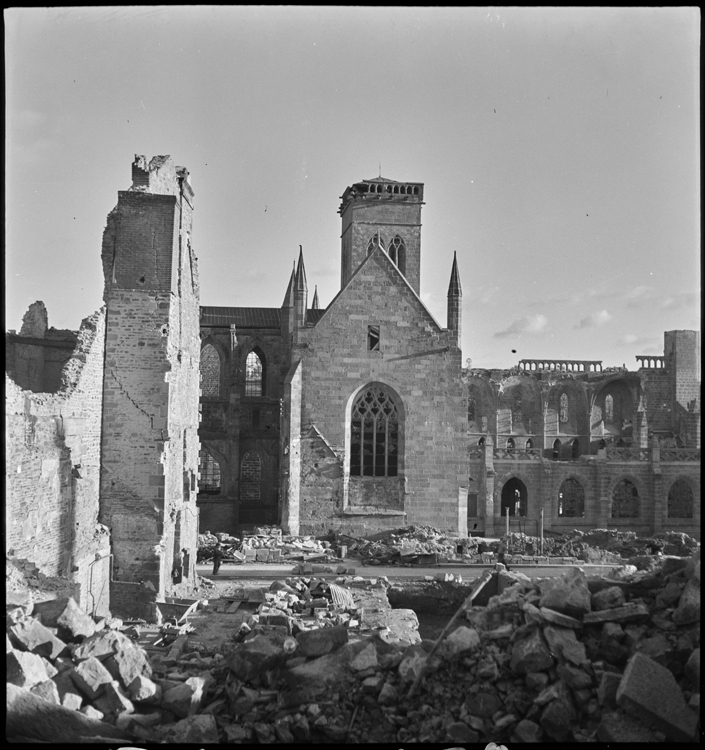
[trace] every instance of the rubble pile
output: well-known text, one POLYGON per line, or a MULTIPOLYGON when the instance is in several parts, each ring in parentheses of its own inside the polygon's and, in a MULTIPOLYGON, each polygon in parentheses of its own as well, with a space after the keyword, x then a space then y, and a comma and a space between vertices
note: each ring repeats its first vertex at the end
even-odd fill
POLYGON ((335 552, 328 541, 320 541, 312 536, 301 536, 283 535, 280 529, 276 527, 256 528, 252 534, 244 534, 241 540, 224 533, 212 534, 208 532, 199 535, 197 559, 200 563, 210 561, 213 557, 213 551, 217 543, 221 544, 224 554, 223 561, 231 563, 258 562, 277 563, 331 558, 335 556, 335 552))
POLYGON ((25 559, 17 558, 6 558, 6 599, 8 604, 21 604, 53 598, 59 595, 76 596, 78 587, 74 582, 67 578, 59 577, 50 577, 43 574, 35 564, 25 559))
POLYGON ((435 642, 421 639, 414 611, 390 609, 386 579, 341 574, 335 581, 293 576, 272 583, 268 590, 243 588, 223 600, 211 600, 203 611, 236 613, 230 639, 211 649, 196 642, 188 627, 176 628, 169 646, 145 650, 126 634, 138 629, 114 620, 93 621, 70 599, 7 607, 8 737, 57 741, 45 735, 60 724, 75 742, 84 738, 176 743, 441 742, 446 743, 572 741, 635 742, 696 741, 698 732, 700 641, 700 551, 689 557, 661 556, 654 571, 624 567, 610 577, 587 578, 579 568, 570 568, 559 578, 533 579, 498 564, 487 606, 468 607, 464 623, 449 633, 431 657, 435 642), (410 689, 421 673, 419 687, 410 696, 410 689))

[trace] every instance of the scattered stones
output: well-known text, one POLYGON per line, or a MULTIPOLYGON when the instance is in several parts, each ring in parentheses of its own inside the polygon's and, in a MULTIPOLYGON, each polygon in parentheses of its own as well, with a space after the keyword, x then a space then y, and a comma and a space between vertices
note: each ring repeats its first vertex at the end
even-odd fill
POLYGON ((555 658, 566 660, 578 666, 588 663, 584 644, 576 639, 575 630, 548 626, 543 631, 551 653, 555 658))
POLYGON ((6 661, 7 682, 16 686, 29 689, 36 685, 45 681, 49 678, 45 666, 44 662, 40 656, 29 652, 24 652, 13 650, 7 653, 6 661))
POLYGON ((516 675, 525 675, 531 672, 539 672, 551 668, 554 664, 554 659, 539 628, 533 627, 522 638, 517 640, 513 646, 510 667, 516 675))
POLYGON ((343 646, 348 640, 348 629, 344 627, 328 627, 302 631, 296 635, 297 647, 298 652, 303 655, 309 657, 316 657, 325 655, 343 646))
POLYGON ((595 612, 590 612, 583 617, 583 624, 595 624, 607 622, 616 622, 620 623, 635 622, 646 622, 649 618, 649 612, 648 608, 645 604, 638 602, 633 602, 621 606, 595 612))
POLYGON ((281 652, 265 635, 258 635, 237 646, 234 652, 230 655, 227 664, 235 676, 244 681, 248 681, 274 666, 281 656, 281 652))
POLYGON ((35 603, 33 615, 39 618, 45 626, 58 628, 59 637, 69 640, 80 640, 95 634, 96 626, 94 622, 78 605, 72 597, 68 597, 35 603))
POLYGON ((625 597, 623 589, 618 586, 612 586, 593 594, 591 598, 592 609, 595 611, 600 611, 623 606, 625 603, 625 597))
POLYGON ((570 568, 560 579, 548 579, 541 584, 541 592, 540 607, 544 607, 578 618, 591 611, 591 599, 585 574, 578 568, 570 568))
POLYGON ((480 645, 480 638, 476 630, 464 626, 460 626, 449 634, 442 644, 440 649, 443 655, 447 659, 455 659, 461 656, 477 649, 480 645))

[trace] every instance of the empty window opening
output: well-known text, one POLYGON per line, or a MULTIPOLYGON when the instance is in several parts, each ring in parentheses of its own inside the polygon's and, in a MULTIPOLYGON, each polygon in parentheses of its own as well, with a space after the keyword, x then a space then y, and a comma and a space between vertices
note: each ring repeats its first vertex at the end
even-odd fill
POLYGON ((482 437, 478 440, 478 446, 480 447, 484 447, 485 445, 485 439, 486 438, 482 437))
POLYGON ((406 254, 406 249, 404 241, 400 236, 396 235, 390 242, 388 254, 393 263, 397 266, 402 274, 405 274, 406 254))
POLYGON ((580 452, 579 441, 575 438, 571 443, 571 458, 574 460, 578 459, 580 452))
POLYGON ((382 387, 379 386, 363 390, 356 400, 352 411, 350 476, 394 477, 398 475, 399 419, 397 408, 389 393, 382 387))
POLYGON ((561 442, 560 440, 556 439, 553 444, 552 449, 552 460, 559 460, 560 456, 561 442))
POLYGON ((679 479, 669 488, 668 499, 668 518, 677 518, 692 519, 694 498, 692 489, 686 480, 679 479))
POLYGON ((221 487, 221 477, 220 466, 213 456, 206 450, 199 451, 199 480, 198 485, 199 489, 199 493, 208 494, 219 494, 221 487))
POLYGON ((569 403, 567 394, 563 393, 560 398, 560 423, 568 423, 568 413, 569 403))
POLYGON ((529 451, 529 450, 533 449, 533 442, 530 438, 526 440, 525 446, 525 450, 529 451))
POLYGON ((513 394, 512 407, 512 420, 513 430, 523 423, 522 408, 522 395, 520 389, 516 388, 513 394))
POLYGON ((367 341, 367 349, 370 351, 380 351, 380 326, 370 325, 372 326, 368 326, 367 341))
POLYGON ((206 344, 201 351, 200 371, 201 391, 203 396, 210 397, 217 397, 220 393, 220 357, 215 347, 210 344, 206 344))
POLYGON ((506 445, 507 453, 512 454, 514 451, 515 447, 515 443, 514 439, 510 437, 507 441, 506 445))
POLYGON ((527 515, 527 489, 523 482, 516 477, 512 477, 505 484, 502 489, 501 498, 501 513, 503 517, 507 515, 520 517, 527 515))
POLYGON ((630 480, 624 479, 619 482, 614 489, 612 495, 612 518, 636 518, 639 514, 639 496, 637 488, 630 480))
POLYGON ((261 359, 255 351, 252 351, 247 355, 246 364, 245 395, 255 397, 264 396, 264 367, 261 359))
POLYGON ((560 488, 558 498, 558 515, 561 517, 584 517, 584 488, 577 480, 570 478, 564 481, 560 488))

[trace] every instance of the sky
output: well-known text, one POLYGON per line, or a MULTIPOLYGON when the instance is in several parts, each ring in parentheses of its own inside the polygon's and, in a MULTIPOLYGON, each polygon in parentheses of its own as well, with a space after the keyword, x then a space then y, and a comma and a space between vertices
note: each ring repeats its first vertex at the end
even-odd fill
POLYGON ((480 368, 510 368, 524 358, 588 359, 636 370, 636 354, 663 354, 663 331, 700 328, 700 8, 396 8, 273 6, 137 6, 88 8, 5 9, 6 99, 6 329, 19 330, 25 310, 37 299, 46 302, 50 327, 73 329, 102 305, 101 241, 107 215, 117 203, 117 191, 130 188, 133 155, 171 155, 176 164, 188 168, 195 197, 193 244, 199 265, 202 306, 281 306, 293 264, 303 246, 310 297, 317 285, 321 308, 328 305, 340 288, 340 196, 353 182, 378 177, 425 183, 421 241, 421 298, 440 325, 446 326, 446 299, 453 257, 456 251, 463 292, 463 361, 480 368))

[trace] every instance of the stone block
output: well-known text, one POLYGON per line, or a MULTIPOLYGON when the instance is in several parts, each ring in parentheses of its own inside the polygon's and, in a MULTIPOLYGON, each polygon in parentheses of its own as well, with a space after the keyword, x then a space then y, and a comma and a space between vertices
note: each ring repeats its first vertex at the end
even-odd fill
POLYGON ((107 716, 114 718, 124 713, 133 713, 134 709, 133 705, 117 679, 106 684, 102 695, 94 701, 94 705, 107 716))
POLYGON ((95 700, 104 690, 106 685, 112 681, 112 677, 101 661, 94 657, 90 657, 76 665, 73 669, 66 672, 80 693, 90 700, 95 700))
POLYGON ((661 632, 652 637, 643 639, 636 643, 635 648, 640 652, 651 658, 655 661, 665 666, 669 664, 674 654, 674 649, 666 637, 661 632))
POLYGON ((205 696, 205 691, 206 681, 201 677, 191 677, 182 684, 167 691, 163 694, 161 706, 170 711, 179 717, 184 718, 194 715, 200 708, 205 696))
POLYGON ((577 630, 582 628, 582 622, 579 620, 551 609, 542 606, 539 610, 542 620, 562 627, 572 628, 577 630))
POLYGON ((681 742, 692 741, 695 737, 698 717, 689 709, 672 673, 665 667, 659 664, 647 656, 637 652, 628 663, 617 691, 617 704, 633 717, 654 729, 663 731, 668 741, 681 742))
POLYGON ((555 662, 539 628, 532 628, 513 643, 510 665, 511 670, 518 675, 525 675, 531 672, 539 672, 551 668, 555 662))
POLYGON ((463 655, 475 650, 480 647, 480 639, 477 630, 463 626, 461 626, 451 632, 440 646, 439 650, 444 658, 451 660, 456 659, 463 655))
POLYGON ((568 661, 578 666, 590 663, 587 658, 584 644, 576 639, 575 630, 551 626, 547 626, 543 632, 551 654, 560 660, 568 661))
POLYGON ((446 728, 446 741, 465 743, 477 743, 479 740, 479 734, 461 721, 456 721, 449 724, 446 728))
POLYGON ((133 643, 128 646, 121 646, 116 653, 108 657, 105 661, 105 666, 111 674, 114 679, 120 680, 123 686, 129 689, 133 682, 141 675, 149 676, 151 673, 151 668, 145 652, 140 647, 133 643))
POLYGON ((358 672, 369 669, 377 669, 379 665, 377 657, 377 651, 373 643, 369 643, 364 647, 351 659, 350 665, 350 669, 355 672, 358 672))
POLYGON ((570 568, 560 579, 548 579, 541 583, 541 598, 538 606, 554 610, 578 618, 591 611, 591 599, 585 574, 578 568, 570 568))
POLYGON ((79 641, 89 637, 95 633, 96 627, 91 617, 87 615, 71 597, 67 597, 34 604, 34 615, 39 618, 45 626, 57 628, 59 637, 65 640, 71 641, 75 640, 79 641))
POLYGON ((591 596, 592 609, 595 611, 601 611, 625 605, 625 598, 623 589, 618 586, 612 586, 595 593, 591 596))
POLYGON ((694 690, 699 691, 700 687, 700 648, 696 648, 692 653, 685 664, 684 673, 694 690))
MULTIPOLYGON (((423 669, 428 657, 428 653, 422 645, 418 644, 414 644, 405 649, 398 667, 399 674, 405 683, 412 683, 423 669)), ((426 668, 429 672, 433 670, 426 668)), ((438 663, 437 659, 433 660, 438 663)))
POLYGON ((52 681, 56 684, 60 699, 61 705, 77 710, 80 708, 83 702, 83 697, 78 691, 73 681, 70 677, 68 670, 53 677, 52 681))
POLYGON ((301 702, 313 699, 332 690, 340 691, 345 684, 346 677, 351 655, 347 645, 333 652, 289 669, 286 674, 286 681, 290 689, 295 691, 299 694, 301 702))
POLYGON ((548 675, 544 672, 531 672, 526 674, 525 681, 527 687, 531 690, 541 691, 547 687, 549 680, 548 675))
POLYGON ((493 693, 482 691, 469 696, 466 700, 466 705, 468 713, 474 716, 487 719, 491 717, 501 708, 502 704, 498 696, 493 693))
POLYGON ((161 687, 144 674, 141 674, 136 677, 129 687, 129 692, 131 700, 138 703, 145 703, 151 705, 159 705, 162 696, 161 687))
POLYGON ((50 702, 61 705, 61 698, 55 682, 50 679, 35 685, 30 689, 32 693, 50 702))
POLYGON ((560 664, 557 668, 557 674, 570 688, 577 691, 592 687, 592 677, 584 671, 566 664, 560 664))
POLYGON ((511 742, 535 743, 543 741, 545 735, 541 726, 530 720, 525 719, 520 721, 512 731, 511 742))
POLYGON ((616 698, 617 690, 621 681, 621 674, 610 672, 603 672, 598 689, 597 694, 599 705, 603 707, 612 707, 616 706, 616 698))
POLYGON ((680 626, 700 622, 700 585, 699 576, 697 580, 693 577, 687 583, 679 601, 678 606, 673 615, 673 622, 680 626))
POLYGON ((90 657, 96 657, 102 661, 116 652, 122 647, 132 646, 138 648, 130 638, 119 631, 102 629, 71 648, 71 654, 74 661, 81 661, 90 657))
POLYGON ((559 741, 564 741, 569 737, 577 722, 578 715, 568 689, 565 686, 561 693, 557 698, 546 705, 541 714, 539 722, 543 730, 553 739, 559 741))
POLYGON ((169 727, 164 740, 169 744, 179 744, 183 743, 198 744, 215 744, 219 743, 218 728, 214 717, 209 714, 203 714, 196 716, 190 716, 179 721, 169 727))
POLYGON ((583 617, 583 624, 600 624, 606 622, 616 622, 621 623, 634 622, 638 623, 648 621, 649 617, 649 611, 647 606, 640 602, 635 603, 629 603, 623 606, 613 608, 595 612, 590 612, 583 617))
POLYGON ((389 682, 385 682, 378 696, 378 701, 379 705, 386 706, 396 705, 399 699, 399 695, 395 686, 389 682))
POLYGON ((42 657, 32 653, 14 650, 6 655, 6 662, 7 682, 22 688, 29 689, 38 684, 44 682, 49 678, 42 657))
POLYGON ((297 652, 303 656, 312 657, 322 656, 339 648, 348 642, 348 629, 344 627, 324 627, 311 630, 301 631, 296 635, 297 647, 297 652))
POLYGON ((80 712, 89 718, 101 721, 104 719, 104 714, 100 710, 89 704, 80 708, 80 712))
POLYGON ((68 654, 69 650, 67 645, 37 619, 32 618, 19 621, 9 629, 9 633, 14 645, 20 649, 48 658, 52 661, 61 656, 68 654))

